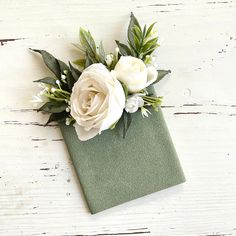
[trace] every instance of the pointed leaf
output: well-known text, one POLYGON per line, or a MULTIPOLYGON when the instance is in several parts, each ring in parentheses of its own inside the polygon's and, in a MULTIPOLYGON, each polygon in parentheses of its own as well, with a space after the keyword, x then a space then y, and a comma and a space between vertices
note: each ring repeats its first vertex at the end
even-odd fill
POLYGON ((152 84, 154 84, 158 82, 162 79, 168 74, 171 73, 171 70, 157 70, 158 72, 157 80, 152 84))
POLYGON ((39 108, 38 111, 43 111, 53 113, 59 113, 65 111, 66 107, 68 106, 67 104, 63 102, 52 101, 50 102, 45 103, 42 107, 39 108))
POLYGON ((148 36, 150 35, 152 30, 156 23, 155 21, 154 23, 150 25, 146 33, 146 37, 150 37, 148 36))
POLYGON ((69 61, 69 65, 71 73, 75 81, 77 81, 81 74, 81 72, 72 66, 70 62, 69 61))
POLYGON ((105 64, 106 56, 106 55, 102 41, 101 41, 98 50, 99 48, 99 53, 100 61, 104 64, 105 64))
POLYGON ((134 40, 133 36, 134 32, 134 27, 137 26, 141 31, 141 29, 140 25, 138 21, 132 12, 131 11, 130 22, 128 28, 128 39, 130 43, 134 46, 134 40))
POLYGON ((86 55, 85 68, 86 68, 91 65, 93 64, 93 62, 91 58, 87 52, 86 55))
POLYGON ((35 52, 37 52, 41 54, 46 65, 56 76, 58 78, 60 78, 61 74, 60 67, 59 68, 58 60, 51 55, 51 54, 44 50, 33 49, 29 49, 35 52))
POLYGON ((89 31, 87 31, 82 28, 80 28, 80 32, 79 33, 81 45, 83 46, 90 56, 95 57, 96 57, 96 45, 94 40, 92 36, 89 31))
POLYGON ((38 82, 43 83, 54 86, 58 87, 58 86, 55 79, 51 77, 47 77, 43 78, 32 82, 38 82))
POLYGON ((119 49, 119 53, 123 56, 127 56, 131 55, 131 52, 128 46, 124 44, 123 44, 116 40, 117 41, 115 41, 119 49))
POLYGON ((66 121, 65 120, 68 115, 68 113, 64 111, 65 112, 57 113, 52 113, 49 118, 47 122, 45 123, 45 127, 46 126, 50 123, 55 121, 60 122, 66 121))

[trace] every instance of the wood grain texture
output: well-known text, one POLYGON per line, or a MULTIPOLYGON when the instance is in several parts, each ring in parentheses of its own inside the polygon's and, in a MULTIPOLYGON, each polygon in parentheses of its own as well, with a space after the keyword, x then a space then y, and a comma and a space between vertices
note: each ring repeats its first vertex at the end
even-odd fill
POLYGON ((165 1, 147 0, 114 1, 102 0, 66 0, 36 1, 32 0, 18 1, 14 0, 8 1, 0 0, 0 160, 0 235, 5 236, 29 235, 84 236, 127 235, 220 236, 236 235, 236 79, 236 1, 188 0, 165 1), (29 101, 38 88, 31 82, 48 74, 40 58, 28 51, 29 47, 45 49, 65 61, 75 59, 78 55, 71 43, 78 41, 78 30, 80 26, 89 28, 99 42, 102 38, 108 51, 114 48, 114 39, 124 40, 129 15, 132 10, 143 23, 157 21, 161 47, 157 51, 159 68, 169 68, 173 71, 170 77, 160 82, 156 87, 157 93, 165 96, 163 107, 164 114, 188 181, 184 185, 165 190, 114 208, 92 216, 88 210, 58 126, 42 127, 48 116, 36 112, 29 101))

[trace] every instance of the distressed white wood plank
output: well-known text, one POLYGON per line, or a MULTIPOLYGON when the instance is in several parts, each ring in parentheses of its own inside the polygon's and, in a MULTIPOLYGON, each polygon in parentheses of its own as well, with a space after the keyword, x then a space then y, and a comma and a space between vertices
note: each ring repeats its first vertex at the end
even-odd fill
POLYGON ((224 1, 192 0, 176 1, 132 0, 124 2, 103 0, 41 1, 27 0, 23 2, 12 0, 7 2, 0 0, 0 62, 0 178, 0 235, 108 235, 219 235, 236 235, 236 96, 235 92, 236 84, 235 76, 236 72, 236 1, 224 1), (78 41, 78 30, 80 26, 89 28, 99 42, 102 38, 109 51, 114 48, 114 39, 124 40, 130 11, 134 11, 142 23, 157 21, 161 45, 158 51, 160 68, 170 68, 173 75, 156 86, 157 92, 165 96, 163 110, 174 142, 186 175, 187 181, 184 185, 169 189, 128 203, 92 216, 88 210, 66 148, 59 130, 57 126, 41 127, 48 117, 34 111, 29 99, 38 89, 32 81, 48 74, 40 58, 26 50, 30 47, 46 49, 65 61, 74 59, 78 56, 71 43, 78 41))

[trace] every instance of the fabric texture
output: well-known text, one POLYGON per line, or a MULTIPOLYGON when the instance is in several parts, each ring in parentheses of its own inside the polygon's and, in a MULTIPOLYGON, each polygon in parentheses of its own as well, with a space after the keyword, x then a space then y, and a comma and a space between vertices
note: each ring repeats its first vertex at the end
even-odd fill
POLYGON ((152 115, 147 118, 142 118, 140 111, 132 114, 133 120, 124 140, 122 136, 122 124, 118 123, 118 127, 113 130, 108 130, 90 140, 84 142, 79 141, 73 126, 67 126, 61 123, 60 127, 77 173, 89 208, 92 214, 96 213, 126 202, 152 193, 184 182, 185 178, 174 147, 163 117, 161 109, 158 112, 152 111, 152 115))

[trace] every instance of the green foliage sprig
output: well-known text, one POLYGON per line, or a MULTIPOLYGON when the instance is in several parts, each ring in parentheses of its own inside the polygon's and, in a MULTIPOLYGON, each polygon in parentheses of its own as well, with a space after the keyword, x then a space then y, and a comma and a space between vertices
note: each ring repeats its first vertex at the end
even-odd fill
MULTIPOLYGON (((142 28, 136 17, 131 13, 127 34, 127 43, 122 43, 117 40, 115 41, 118 47, 114 53, 106 54, 102 41, 98 47, 90 32, 80 27, 79 36, 79 44, 75 44, 83 56, 73 62, 77 68, 73 67, 70 62, 67 64, 56 58, 49 53, 43 50, 31 49, 35 52, 40 53, 43 59, 45 64, 54 76, 50 76, 34 81, 40 84, 43 89, 41 94, 48 100, 37 110, 51 113, 46 125, 53 121, 64 122, 68 124, 75 122, 73 118, 70 114, 70 98, 73 86, 78 79, 85 68, 95 63, 103 63, 110 71, 114 69, 118 61, 121 56, 132 56, 141 59, 148 67, 152 60, 152 54, 159 46, 155 30, 155 22, 149 26, 146 25, 142 28)), ((151 86, 141 91, 139 91, 144 103, 140 110, 143 117, 148 117, 151 108, 157 111, 160 106, 163 98, 155 96, 150 90, 151 86)), ((121 119, 120 117, 123 127, 123 137, 125 137, 132 121, 132 114, 124 110, 121 119)), ((168 70, 157 70, 158 76, 153 84, 158 82, 172 71, 168 70)), ((127 98, 132 95, 125 84, 121 83, 126 97, 127 98)), ((111 126, 112 130, 116 125, 117 122, 111 126)))
POLYGON ((152 24, 147 28, 146 24, 142 29, 137 19, 134 15, 135 14, 131 13, 130 20, 130 21, 127 34, 128 38, 128 45, 121 43, 118 41, 116 41, 117 46, 119 47, 120 53, 121 55, 126 56, 130 55, 139 58, 145 61, 145 57, 152 54, 159 45, 157 42, 158 41, 158 37, 157 36, 153 36, 153 31, 155 24, 155 23, 152 24))

